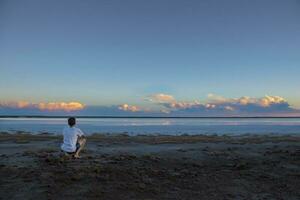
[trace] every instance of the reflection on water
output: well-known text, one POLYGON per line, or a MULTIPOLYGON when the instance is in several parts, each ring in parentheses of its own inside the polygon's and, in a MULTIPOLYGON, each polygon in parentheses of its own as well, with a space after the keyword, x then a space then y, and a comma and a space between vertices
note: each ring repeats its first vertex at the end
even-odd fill
MULTIPOLYGON (((84 130, 87 134, 98 133, 126 133, 134 135, 137 134, 239 134, 252 133, 256 134, 263 133, 296 134, 300 133, 300 118, 91 118, 78 118, 77 120, 78 126, 84 130)), ((63 118, 0 118, 0 131, 7 131, 11 132, 22 131, 37 133, 46 132, 60 134, 62 129, 67 124, 67 119, 63 118)))

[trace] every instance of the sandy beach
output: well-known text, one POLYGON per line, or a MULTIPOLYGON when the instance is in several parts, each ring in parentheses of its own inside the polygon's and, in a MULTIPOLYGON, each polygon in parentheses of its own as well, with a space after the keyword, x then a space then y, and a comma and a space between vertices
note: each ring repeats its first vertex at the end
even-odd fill
POLYGON ((61 153, 59 148, 62 138, 45 134, 37 135, 0 133, 0 199, 153 199, 300 199, 300 136, 238 136, 234 137, 220 136, 138 136, 130 137, 126 135, 109 136, 105 135, 95 135, 88 137, 88 142, 81 159, 73 159, 65 156, 61 153))

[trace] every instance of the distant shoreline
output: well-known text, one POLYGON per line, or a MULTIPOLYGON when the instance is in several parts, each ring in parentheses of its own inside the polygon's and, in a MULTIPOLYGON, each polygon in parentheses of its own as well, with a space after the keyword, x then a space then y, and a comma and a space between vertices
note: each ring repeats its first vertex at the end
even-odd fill
MULTIPOLYGON (((148 118, 153 119, 157 118, 158 119, 236 119, 243 119, 243 118, 248 119, 259 118, 265 119, 280 118, 278 119, 287 118, 291 118, 289 119, 296 118, 300 118, 300 116, 293 116, 289 117, 285 116, 260 116, 240 117, 235 116, 229 117, 194 117, 174 116, 169 116, 171 117, 163 116, 77 116, 75 115, 76 118, 135 118, 139 119, 138 118, 144 119, 143 118, 147 119, 148 118)), ((54 116, 34 115, 0 115, 0 119, 3 118, 67 118, 74 115, 66 116, 54 116)))

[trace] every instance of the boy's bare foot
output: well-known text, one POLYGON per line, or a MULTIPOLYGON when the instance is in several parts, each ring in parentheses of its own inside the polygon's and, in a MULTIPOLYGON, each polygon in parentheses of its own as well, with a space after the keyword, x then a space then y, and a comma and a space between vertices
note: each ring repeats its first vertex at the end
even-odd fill
POLYGON ((80 156, 75 154, 74 157, 75 158, 77 159, 82 158, 80 156))

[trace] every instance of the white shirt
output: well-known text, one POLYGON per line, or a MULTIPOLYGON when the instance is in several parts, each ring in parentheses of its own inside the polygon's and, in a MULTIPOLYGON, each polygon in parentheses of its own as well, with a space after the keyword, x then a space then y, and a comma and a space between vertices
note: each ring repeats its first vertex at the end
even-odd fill
POLYGON ((82 131, 80 129, 73 126, 74 127, 68 127, 70 126, 66 127, 65 127, 63 131, 63 135, 64 139, 63 140, 63 145, 62 143, 61 148, 63 151, 70 152, 75 152, 76 150, 76 145, 78 137, 84 135, 82 131))

